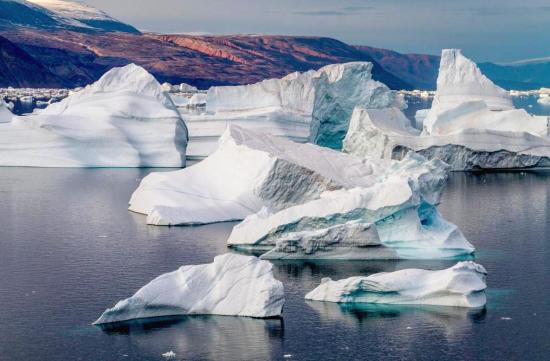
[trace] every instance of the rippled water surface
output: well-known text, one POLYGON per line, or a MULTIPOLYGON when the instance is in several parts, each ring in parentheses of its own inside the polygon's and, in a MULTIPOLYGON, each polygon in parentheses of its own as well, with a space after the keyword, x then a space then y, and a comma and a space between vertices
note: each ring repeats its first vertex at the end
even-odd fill
POLYGON ((144 217, 127 212, 126 204, 137 183, 151 170, 113 169, 36 169, 0 168, 0 360, 163 360, 161 354, 171 350, 177 354, 176 360, 380 360, 548 360, 550 352, 550 231, 549 227, 550 177, 549 173, 473 174, 453 174, 441 206, 444 216, 458 224, 477 249, 477 260, 488 268, 489 297, 486 309, 474 311, 454 308, 422 307, 350 307, 304 301, 302 297, 325 277, 340 278, 413 267, 442 268, 453 265, 447 261, 275 263, 275 276, 285 284, 287 301, 282 320, 262 320, 226 317, 191 317, 146 324, 136 323, 123 328, 103 330, 90 325, 104 309, 129 296, 154 277, 183 265, 211 262, 214 256, 226 252, 225 242, 233 223, 185 228, 161 228, 146 226, 144 217))

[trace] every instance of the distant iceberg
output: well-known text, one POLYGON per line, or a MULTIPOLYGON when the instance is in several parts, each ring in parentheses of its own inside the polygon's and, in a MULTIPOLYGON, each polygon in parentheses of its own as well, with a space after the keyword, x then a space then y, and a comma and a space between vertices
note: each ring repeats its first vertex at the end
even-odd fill
POLYGON ((13 115, 9 109, 8 105, 2 100, 0 98, 0 123, 7 123, 11 122, 12 119, 14 115, 13 115))
POLYGON ((184 266, 176 271, 162 275, 149 283, 138 291, 131 297, 117 303, 113 308, 106 310, 94 324, 98 325, 137 319, 168 316, 191 315, 212 315, 245 316, 259 318, 265 318, 281 316, 284 302, 284 291, 283 284, 275 279, 272 272, 272 264, 254 257, 231 254, 226 254, 215 258, 213 263, 193 266, 184 266))
POLYGON ((302 73, 293 73, 281 79, 269 79, 253 85, 213 87, 208 90, 205 101, 205 112, 183 114, 190 131, 190 142, 187 154, 192 158, 205 158, 217 149, 217 140, 223 133, 228 124, 235 125, 251 130, 283 137, 300 142, 310 142, 340 150, 353 110, 357 106, 371 108, 385 108, 389 106, 403 107, 404 103, 398 94, 383 84, 372 79, 372 64, 367 62, 354 62, 324 66, 321 70, 302 73))
POLYGON ((388 273, 379 273, 366 277, 359 276, 337 281, 327 278, 323 279, 320 285, 304 297, 308 300, 341 303, 399 304, 406 305, 417 304, 477 308, 485 306, 486 302, 486 297, 485 293, 487 272, 484 267, 473 262, 461 262, 450 268, 438 271, 432 271, 417 269, 409 269, 388 273))
POLYGON ((42 110, 38 110, 27 116, 13 117, 10 123, 0 123, 0 166, 73 167, 180 167, 185 165, 185 156, 188 137, 186 126, 175 106, 152 75, 139 66, 131 64, 124 67, 112 69, 92 85, 73 93, 69 97, 42 110))
POLYGON ((514 108, 509 93, 495 85, 479 71, 475 63, 464 57, 459 50, 443 50, 437 90, 431 110, 418 111, 417 118, 422 125, 421 135, 408 121, 397 108, 378 109, 356 109, 351 119, 348 133, 344 142, 344 151, 359 156, 379 157, 387 159, 400 159, 409 151, 414 151, 430 159, 437 158, 449 164, 453 170, 533 168, 550 166, 549 117, 529 115, 525 110, 514 108))

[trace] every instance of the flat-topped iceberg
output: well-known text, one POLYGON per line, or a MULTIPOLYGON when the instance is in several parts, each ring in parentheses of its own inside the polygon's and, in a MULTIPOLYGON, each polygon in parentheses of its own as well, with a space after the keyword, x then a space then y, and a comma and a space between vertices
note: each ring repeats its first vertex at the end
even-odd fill
POLYGON ((187 128, 178 111, 155 78, 141 67, 131 64, 124 67, 110 70, 96 82, 79 91, 73 93, 61 102, 52 104, 27 116, 16 117, 9 123, 0 123, 0 166, 75 167, 177 167, 185 165, 185 152, 187 144, 187 128))
POLYGON ((514 109, 510 95, 504 90, 495 85, 479 71, 475 63, 464 57, 459 50, 443 50, 437 91, 431 109, 419 111, 417 118, 424 126, 421 134, 412 127, 398 109, 392 108, 379 110, 367 109, 356 109, 351 119, 348 133, 344 142, 344 151, 358 156, 379 157, 387 159, 400 159, 409 151, 414 151, 430 159, 437 158, 449 164, 453 170, 526 168, 550 167, 549 117, 529 115, 524 109, 514 109))
POLYGON ((376 182, 381 165, 376 162, 368 163, 362 159, 311 144, 300 144, 281 138, 244 129, 233 125, 228 127, 219 141, 219 149, 203 161, 186 169, 173 172, 152 173, 145 178, 130 199, 130 210, 148 215, 148 223, 158 225, 174 225, 199 224, 239 220, 259 211, 264 207, 277 210, 318 198, 323 191, 372 185, 376 182))
POLYGON ((248 129, 279 136, 300 142, 310 142, 340 150, 342 141, 346 133, 353 109, 358 106, 368 108, 384 108, 390 106, 403 106, 400 96, 383 84, 372 79, 372 64, 367 62, 353 62, 325 66, 319 70, 302 73, 293 73, 281 79, 269 79, 253 85, 214 87, 210 88, 206 97, 206 109, 204 113, 183 115, 190 130, 190 143, 188 153, 190 157, 204 158, 216 150, 216 141, 225 130, 227 125, 232 124, 248 129))
POLYGON ((469 261, 459 263, 452 267, 444 270, 434 271, 418 269, 409 269, 388 273, 379 273, 366 277, 361 276, 335 281, 328 278, 323 279, 320 285, 304 297, 308 300, 345 303, 410 304, 432 305, 477 308, 485 306, 486 302, 486 297, 485 293, 487 272, 484 267, 473 262, 469 261))
POLYGON ((98 320, 93 323, 97 325, 145 318, 186 315, 212 315, 245 316, 259 318, 265 318, 281 316, 284 302, 284 291, 283 284, 275 279, 272 272, 272 264, 254 257, 231 254, 226 254, 215 258, 213 263, 200 265, 184 266, 177 270, 160 276, 139 290, 130 298, 120 301, 112 308, 105 311, 98 320))

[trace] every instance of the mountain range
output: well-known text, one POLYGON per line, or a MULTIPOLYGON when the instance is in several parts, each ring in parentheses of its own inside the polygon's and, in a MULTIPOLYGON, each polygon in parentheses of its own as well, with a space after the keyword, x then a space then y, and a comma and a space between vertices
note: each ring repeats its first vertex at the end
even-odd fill
MULTIPOLYGON (((394 51, 364 46, 352 46, 331 38, 321 37, 258 35, 227 35, 219 36, 151 33, 143 32, 112 17, 100 10, 84 4, 65 0, 0 0, 0 86, 59 87, 73 87, 86 85, 96 80, 110 68, 132 62, 143 66, 162 82, 167 81, 175 84, 183 82, 203 88, 218 85, 247 84, 274 77, 281 77, 291 72, 317 69, 328 64, 355 61, 369 61, 373 63, 373 77, 394 89, 435 89, 440 57, 426 54, 401 54, 394 51)), ((549 73, 550 61, 506 66, 488 63, 481 65, 482 69, 500 85, 519 89, 536 88, 550 84, 549 73)))

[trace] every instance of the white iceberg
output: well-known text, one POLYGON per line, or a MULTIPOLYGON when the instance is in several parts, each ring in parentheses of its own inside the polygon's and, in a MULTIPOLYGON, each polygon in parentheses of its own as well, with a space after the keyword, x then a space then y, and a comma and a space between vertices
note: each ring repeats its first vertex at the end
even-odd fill
POLYGON ((274 248, 261 256, 261 259, 340 259, 351 260, 356 259, 360 260, 371 259, 399 259, 398 253, 393 250, 382 245, 375 225, 358 220, 354 220, 320 229, 285 233, 278 237, 274 248))
POLYGON ((107 310, 93 323, 97 325, 145 318, 187 315, 212 315, 243 316, 259 318, 277 317, 282 314, 284 299, 284 291, 283 284, 275 279, 272 272, 272 264, 257 258, 233 254, 226 254, 215 258, 213 263, 200 265, 184 266, 177 270, 160 276, 139 290, 131 297, 117 303, 113 308, 107 310))
POLYGON ((158 225, 175 225, 200 224, 239 220, 259 211, 265 206, 277 210, 318 198, 323 191, 360 186, 368 186, 374 184, 378 178, 380 165, 376 162, 369 163, 361 159, 311 144, 301 144, 270 135, 253 132, 233 125, 228 127, 224 135, 220 138, 218 150, 203 161, 186 169, 171 172, 153 173, 145 177, 131 198, 129 210, 148 215, 147 223, 158 225))
POLYGON ((13 115, 8 106, 4 101, 0 99, 0 123, 8 123, 12 121, 13 115))
POLYGON ((310 71, 303 73, 293 73, 281 79, 269 79, 253 85, 214 87, 210 88, 205 99, 206 108, 204 113, 183 115, 190 130, 190 140, 188 155, 192 158, 203 158, 215 151, 218 139, 230 123, 244 128, 283 137, 300 142, 310 142, 340 150, 342 141, 345 136, 353 109, 357 106, 368 108, 384 108, 390 106, 404 106, 401 97, 383 84, 372 79, 372 64, 364 61, 326 66, 317 71, 310 71))
POLYGON ((487 272, 483 266, 470 262, 461 262, 448 269, 437 271, 433 271, 417 269, 409 269, 388 273, 380 273, 365 277, 352 277, 344 280, 334 281, 326 277, 319 286, 304 297, 309 300, 342 303, 414 304, 478 308, 486 305, 486 297, 485 293, 487 272))
MULTIPOLYGON (((409 258, 450 258, 470 255, 475 249, 465 238, 458 228, 441 217, 435 207, 438 202, 447 177, 447 169, 442 163, 435 160, 428 162, 418 156, 410 155, 400 162, 394 162, 378 174, 378 182, 370 186, 324 192, 316 199, 276 211, 266 209, 249 216, 241 223, 235 226, 227 242, 232 247, 247 249, 274 249, 261 257, 268 259, 307 258, 386 259, 409 258), (351 221, 372 224, 371 232, 377 232, 380 243, 359 243, 347 238, 348 228, 344 226, 351 221), (314 246, 309 252, 303 242, 313 236, 314 246)), ((369 236, 362 235, 364 242, 374 238, 370 232, 369 236)))
POLYGON ((398 108, 390 108, 381 110, 363 109, 356 109, 351 119, 348 133, 344 142, 344 151, 359 156, 378 157, 386 159, 400 159, 408 152, 412 150, 430 159, 437 158, 449 164, 453 170, 533 168, 550 166, 549 116, 534 116, 521 109, 514 109, 509 93, 495 85, 479 71, 475 63, 464 57, 459 50, 443 50, 438 87, 432 108, 428 111, 422 110, 417 115, 417 123, 423 124, 423 130, 420 135, 406 120, 398 108))
POLYGON ((112 69, 92 85, 72 94, 61 102, 52 104, 27 116, 16 117, 9 123, 0 123, 0 166, 75 167, 180 167, 185 165, 185 152, 187 144, 187 128, 177 109, 169 98, 164 93, 159 83, 144 68, 131 64, 125 67, 112 69))

